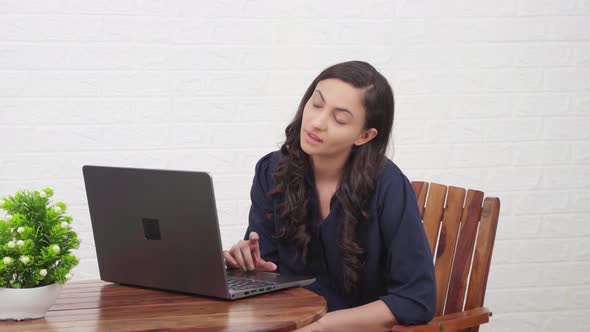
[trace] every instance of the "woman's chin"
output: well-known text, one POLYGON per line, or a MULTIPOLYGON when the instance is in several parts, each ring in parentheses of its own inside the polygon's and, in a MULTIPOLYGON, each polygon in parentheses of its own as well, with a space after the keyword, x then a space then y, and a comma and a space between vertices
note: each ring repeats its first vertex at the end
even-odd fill
POLYGON ((318 151, 317 147, 311 145, 306 142, 302 139, 300 143, 301 148, 303 152, 311 156, 318 153, 318 151))

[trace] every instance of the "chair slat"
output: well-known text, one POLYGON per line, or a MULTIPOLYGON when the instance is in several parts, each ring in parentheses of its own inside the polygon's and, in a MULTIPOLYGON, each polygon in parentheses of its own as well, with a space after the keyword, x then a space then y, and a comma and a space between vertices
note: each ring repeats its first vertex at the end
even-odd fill
POLYGON ((462 214, 466 191, 465 189, 451 186, 448 190, 447 200, 442 219, 440 235, 438 243, 438 247, 436 255, 435 268, 437 287, 437 305, 435 315, 437 316, 442 315, 442 310, 444 305, 450 278, 451 266, 455 251, 455 247, 462 214))
POLYGON ((423 222, 426 234, 429 242, 432 256, 434 254, 442 218, 445 200, 447 191, 447 187, 441 184, 431 183, 428 194, 428 198, 423 215, 423 222))
POLYGON ((467 285, 467 280, 471 264, 471 260, 475 244, 475 238, 482 208, 483 196, 483 192, 474 190, 468 190, 464 208, 462 214, 460 232, 453 262, 448 294, 444 312, 445 314, 449 314, 462 311, 467 285))
POLYGON ((416 196, 421 219, 422 218, 424 211, 426 197, 429 186, 429 182, 413 181, 411 184, 416 196))
POLYGON ((495 238, 499 214, 500 204, 500 200, 496 197, 487 197, 484 201, 480 222, 475 252, 473 257, 472 270, 470 278, 468 292, 465 306, 465 310, 483 306, 489 271, 495 238))

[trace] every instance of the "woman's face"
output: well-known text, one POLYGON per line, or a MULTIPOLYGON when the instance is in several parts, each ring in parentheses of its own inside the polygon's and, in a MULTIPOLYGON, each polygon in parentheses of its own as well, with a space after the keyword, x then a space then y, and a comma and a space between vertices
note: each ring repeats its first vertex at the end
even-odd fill
POLYGON ((375 129, 365 130, 365 109, 363 105, 364 91, 338 79, 324 79, 318 83, 314 92, 304 107, 300 138, 301 147, 308 155, 325 156, 338 156, 349 153, 353 145, 362 145, 374 137, 377 133, 375 129))

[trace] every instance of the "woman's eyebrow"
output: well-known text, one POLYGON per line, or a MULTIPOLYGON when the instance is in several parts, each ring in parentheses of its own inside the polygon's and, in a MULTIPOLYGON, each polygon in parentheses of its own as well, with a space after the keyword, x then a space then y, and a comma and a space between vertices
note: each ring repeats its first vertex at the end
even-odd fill
MULTIPOLYGON (((354 118, 354 117, 353 113, 349 110, 344 108, 335 108, 334 110, 336 111, 348 113, 350 116, 354 118)), ((323 95, 319 89, 316 89, 315 92, 317 92, 320 96, 323 102, 325 103, 325 97, 324 99, 323 95)))

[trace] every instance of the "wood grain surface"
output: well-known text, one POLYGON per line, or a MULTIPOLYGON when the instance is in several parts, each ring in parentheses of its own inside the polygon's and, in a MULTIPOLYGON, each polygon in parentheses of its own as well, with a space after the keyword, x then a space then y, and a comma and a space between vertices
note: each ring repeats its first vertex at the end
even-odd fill
POLYGON ((44 318, 40 319, 20 321, 0 321, 0 331, 58 331, 62 332, 85 331, 262 331, 290 331, 316 321, 326 313, 326 303, 323 297, 303 288, 293 288, 235 301, 231 301, 163 291, 125 286, 99 281, 80 281, 67 283, 57 301, 44 318))

